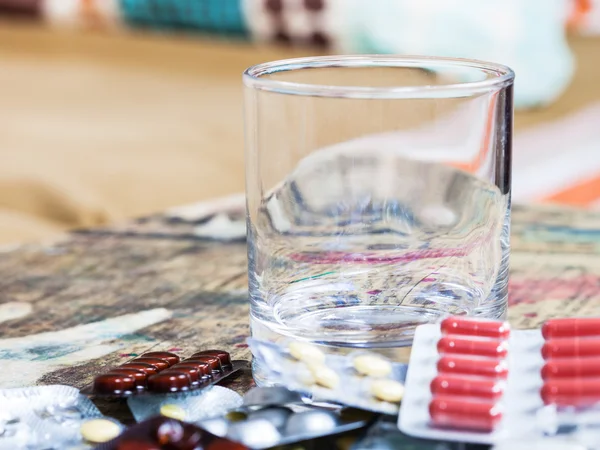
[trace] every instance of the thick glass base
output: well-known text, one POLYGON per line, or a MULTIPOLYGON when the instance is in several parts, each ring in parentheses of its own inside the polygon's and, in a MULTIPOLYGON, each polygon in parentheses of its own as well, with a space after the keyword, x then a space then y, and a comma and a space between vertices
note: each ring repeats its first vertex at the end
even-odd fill
MULTIPOLYGON (((415 329, 418 325, 438 322, 450 313, 446 311, 408 306, 361 305, 313 310, 286 321, 285 324, 262 320, 251 314, 250 323, 253 338, 286 345, 290 340, 300 340, 324 347, 328 353, 345 354, 361 348, 377 353, 398 362, 408 362, 415 329)), ((470 313, 478 316, 504 320, 506 314, 506 297, 500 302, 495 302, 491 308, 478 309, 470 313)), ((259 387, 272 384, 268 378, 267 372, 254 361, 253 366, 253 376, 259 387)))
MULTIPOLYGON (((377 343, 362 340, 342 341, 338 338, 333 340, 313 339, 307 339, 307 336, 290 334, 287 328, 285 333, 282 328, 273 326, 252 316, 250 318, 251 331, 253 338, 277 343, 284 345, 292 340, 300 340, 309 342, 324 347, 325 352, 339 354, 347 354, 359 348, 365 348, 398 362, 408 362, 410 354, 410 346, 418 317, 415 316, 416 312, 412 312, 411 316, 413 320, 412 327, 407 324, 403 327, 397 327, 396 342, 381 341, 382 346, 377 346, 377 343), (400 334, 401 329, 405 334, 400 334)), ((272 384, 265 370, 253 360, 252 366, 254 379, 258 386, 267 386, 272 384)), ((383 319, 383 312, 375 315, 383 319)), ((363 308, 362 315, 366 314, 363 308)))

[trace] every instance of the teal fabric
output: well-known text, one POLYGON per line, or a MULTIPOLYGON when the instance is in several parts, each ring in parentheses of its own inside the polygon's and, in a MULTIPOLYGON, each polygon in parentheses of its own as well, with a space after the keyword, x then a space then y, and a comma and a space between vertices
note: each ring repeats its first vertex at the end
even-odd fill
POLYGON ((120 5, 123 17, 127 23, 133 26, 180 30, 199 31, 221 34, 245 36, 248 32, 241 6, 241 0, 120 0, 120 5))

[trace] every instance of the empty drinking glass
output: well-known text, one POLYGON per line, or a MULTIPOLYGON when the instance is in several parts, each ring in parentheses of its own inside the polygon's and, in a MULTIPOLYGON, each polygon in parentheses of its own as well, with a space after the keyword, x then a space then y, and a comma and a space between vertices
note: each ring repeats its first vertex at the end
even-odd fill
POLYGON ((270 62, 251 67, 244 73, 249 274, 252 336, 273 341, 290 337, 338 347, 394 347, 410 344, 415 326, 451 314, 502 318, 506 314, 509 248, 513 72, 509 68, 496 64, 461 59, 381 56, 330 56, 270 62))

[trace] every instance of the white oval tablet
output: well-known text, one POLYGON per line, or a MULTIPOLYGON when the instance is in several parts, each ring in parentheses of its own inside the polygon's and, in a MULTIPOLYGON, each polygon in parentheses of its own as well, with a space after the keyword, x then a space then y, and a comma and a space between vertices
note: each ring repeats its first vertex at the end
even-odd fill
POLYGON ((375 377, 387 377, 392 371, 392 366, 390 362, 376 355, 370 354, 357 355, 353 360, 354 367, 360 374, 375 377))
POLYGON ((300 361, 308 363, 323 363, 325 360, 325 354, 317 347, 313 345, 303 342, 297 341, 293 341, 288 345, 288 349, 292 357, 300 361))
POLYGON ((386 379, 377 379, 372 382, 371 387, 371 391, 372 395, 381 400, 389 402, 398 402, 402 400, 404 392, 404 385, 401 383, 394 380, 386 379))
POLYGON ((113 421, 106 419, 92 419, 81 423, 80 430, 83 439, 92 443, 102 443, 107 442, 117 437, 121 432, 121 426, 113 421))

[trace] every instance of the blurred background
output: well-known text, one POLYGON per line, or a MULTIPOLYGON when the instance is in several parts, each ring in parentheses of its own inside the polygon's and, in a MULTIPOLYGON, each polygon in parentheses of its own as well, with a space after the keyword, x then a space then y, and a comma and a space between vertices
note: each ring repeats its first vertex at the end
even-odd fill
POLYGON ((576 207, 600 208, 600 0, 0 0, 0 244, 50 238, 65 229, 100 225, 207 199, 244 191, 241 72, 248 66, 269 60, 329 53, 388 53, 477 58, 509 65, 516 71, 515 98, 516 112, 513 169, 513 201, 520 203, 558 203, 576 207))

